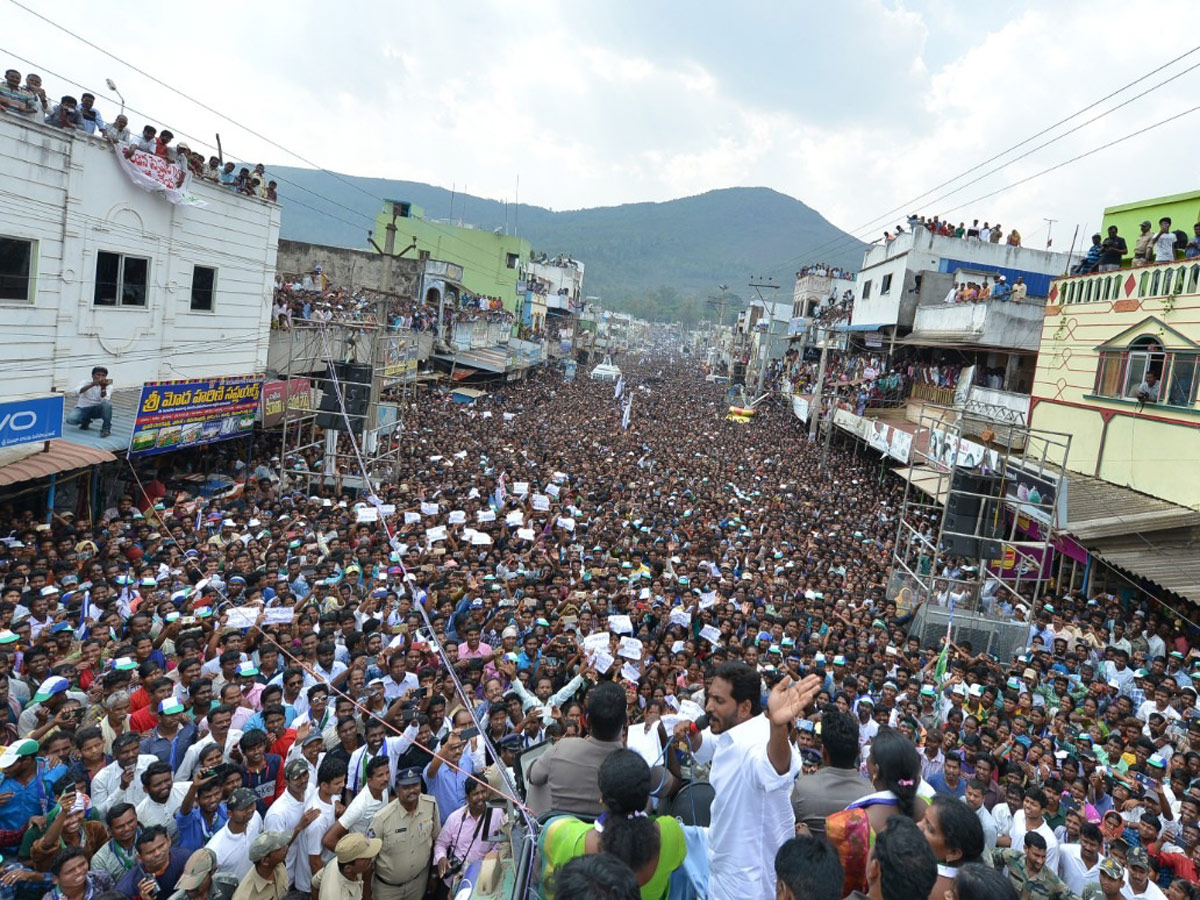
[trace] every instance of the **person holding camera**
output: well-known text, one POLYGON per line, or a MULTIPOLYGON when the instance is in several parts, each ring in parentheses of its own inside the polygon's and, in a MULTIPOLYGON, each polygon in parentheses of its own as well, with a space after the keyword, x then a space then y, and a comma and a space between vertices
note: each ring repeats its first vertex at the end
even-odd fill
POLYGON ((1148 371, 1138 388, 1136 394, 1138 400, 1143 403, 1154 403, 1158 401, 1160 387, 1156 373, 1152 371, 1148 371))
POLYGON ((488 807, 487 802, 491 793, 487 785, 480 781, 472 779, 465 784, 465 803, 449 815, 434 845, 433 864, 439 876, 449 888, 465 867, 482 858, 491 848, 490 841, 500 830, 505 821, 504 811, 488 807))
POLYGON ((92 371, 90 379, 81 383, 72 394, 77 398, 75 408, 66 415, 66 423, 79 426, 79 430, 88 430, 92 419, 100 418, 102 422, 100 437, 108 437, 111 432, 112 417, 111 390, 113 382, 108 376, 108 369, 103 366, 95 366, 92 371))
POLYGON ((401 771, 396 781, 395 798, 372 818, 367 834, 368 839, 378 837, 383 843, 377 858, 371 887, 372 900, 418 900, 425 896, 430 869, 429 864, 434 843, 442 830, 437 801, 432 796, 422 793, 421 769, 413 767, 401 771))

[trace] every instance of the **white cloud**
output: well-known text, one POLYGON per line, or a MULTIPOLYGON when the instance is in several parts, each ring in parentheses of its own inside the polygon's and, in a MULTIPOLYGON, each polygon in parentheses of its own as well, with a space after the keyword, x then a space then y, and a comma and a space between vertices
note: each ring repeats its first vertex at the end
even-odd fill
MULTIPOLYGON (((384 6, 353 1, 333 7, 310 0, 264 3, 248 15, 239 4, 212 3, 201 16, 176 6, 157 7, 153 15, 129 18, 116 3, 57 0, 37 7, 128 60, 307 158, 338 172, 432 182, 510 200, 519 173, 522 200, 559 209, 668 198, 731 185, 766 185, 798 197, 844 228, 865 223, 1185 50, 1187 28, 1154 27, 1154 40, 1130 40, 1128 6, 1107 0, 1087 4, 968 6, 947 1, 846 0, 827 8, 749 0, 736 13, 712 0, 647 4, 618 0, 601 4, 474 2, 384 6)), ((1044 228, 1042 217, 1059 218, 1056 234, 1098 219, 1104 205, 1191 188, 1185 150, 1200 136, 1199 115, 952 214, 1000 220, 1031 237, 1044 228)), ((4 44, 40 68, 100 89, 102 112, 117 102, 103 90, 104 77, 115 77, 132 106, 198 143, 220 133, 227 153, 247 159, 298 165, 286 154, 12 7, 4 44)), ((1191 105, 1199 71, 944 200, 915 202, 913 211, 939 213, 1191 105)), ((1191 21, 1187 0, 1163 0, 1155 6, 1155 23, 1191 21)), ((51 92, 79 91, 60 77, 45 75, 51 92)), ((911 211, 905 208, 866 232, 872 237, 911 211)))

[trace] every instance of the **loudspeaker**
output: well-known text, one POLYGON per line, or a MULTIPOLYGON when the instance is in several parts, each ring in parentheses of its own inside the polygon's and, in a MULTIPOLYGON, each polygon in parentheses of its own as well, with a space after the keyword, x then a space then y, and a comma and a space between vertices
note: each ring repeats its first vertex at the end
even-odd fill
POLYGON ((980 558, 981 542, 979 538, 947 534, 944 534, 940 543, 941 552, 946 555, 966 557, 976 559, 980 558))
POLYGON ((338 362, 329 365, 327 378, 322 384, 322 397, 316 417, 316 425, 326 429, 346 430, 348 417, 350 431, 362 432, 369 407, 373 369, 371 365, 338 362), (341 414, 343 403, 346 415, 341 414), (339 404, 339 392, 342 398, 339 404))

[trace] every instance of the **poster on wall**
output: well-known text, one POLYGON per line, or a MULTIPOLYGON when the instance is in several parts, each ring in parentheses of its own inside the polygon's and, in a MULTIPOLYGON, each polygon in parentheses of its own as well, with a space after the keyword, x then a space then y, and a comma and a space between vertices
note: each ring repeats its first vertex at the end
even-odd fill
POLYGON ((262 393, 263 379, 260 375, 206 379, 194 379, 166 382, 148 382, 143 385, 129 448, 130 455, 144 456, 241 437, 253 432, 262 393))
POLYGON ((1024 465, 1009 458, 1005 470, 1006 501, 1019 512, 1038 522, 1059 528, 1066 521, 1066 496, 1065 485, 1058 473, 1038 468, 1031 464, 1024 465))

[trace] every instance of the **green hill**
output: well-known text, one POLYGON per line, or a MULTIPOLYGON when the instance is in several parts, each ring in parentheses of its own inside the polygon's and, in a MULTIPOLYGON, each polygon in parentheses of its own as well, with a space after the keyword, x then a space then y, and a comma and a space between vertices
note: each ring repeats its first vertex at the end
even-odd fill
MULTIPOLYGON (((805 263, 818 261, 858 269, 865 245, 845 234, 804 203, 768 188, 730 188, 659 203, 640 203, 567 211, 512 204, 461 194, 453 195, 453 216, 480 228, 506 227, 528 239, 537 251, 568 254, 586 263, 585 291, 610 305, 652 318, 699 319, 705 298, 719 292, 718 284, 728 284, 731 296, 754 296, 746 285, 752 276, 772 276, 781 287, 780 295, 789 295, 794 271, 805 263)), ((362 248, 384 198, 410 201, 424 208, 428 218, 445 219, 451 217, 451 191, 423 183, 339 175, 308 169, 268 167, 278 181, 283 214, 281 236, 288 239, 362 248)))

